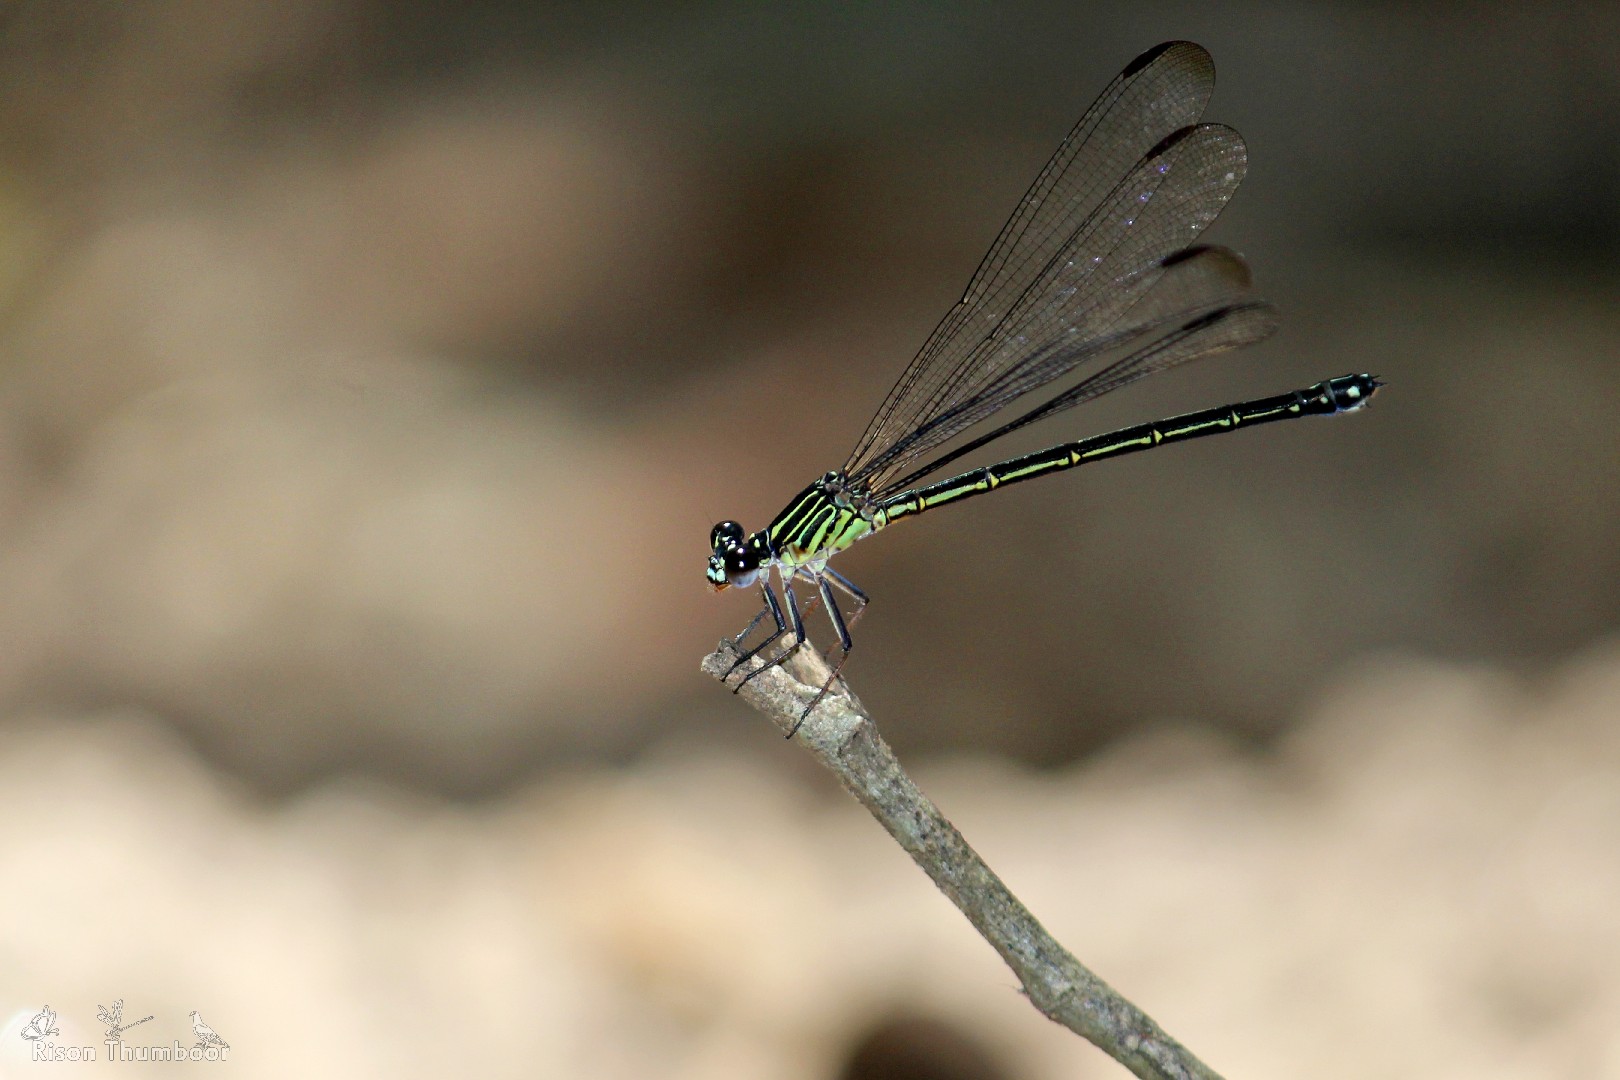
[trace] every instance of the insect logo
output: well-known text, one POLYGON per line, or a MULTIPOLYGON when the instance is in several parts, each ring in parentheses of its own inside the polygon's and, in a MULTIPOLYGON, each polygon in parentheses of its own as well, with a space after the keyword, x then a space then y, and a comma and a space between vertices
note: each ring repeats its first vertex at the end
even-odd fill
POLYGON ((122 1023, 121 1018, 123 999, 116 999, 111 1007, 97 1005, 97 1017, 105 1026, 105 1036, 108 1041, 121 1041, 123 1032, 155 1018, 151 1015, 127 1024, 122 1023))

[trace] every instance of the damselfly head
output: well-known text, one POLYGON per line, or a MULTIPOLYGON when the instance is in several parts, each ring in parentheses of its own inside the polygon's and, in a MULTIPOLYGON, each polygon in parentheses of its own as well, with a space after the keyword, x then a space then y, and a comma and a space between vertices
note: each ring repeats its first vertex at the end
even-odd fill
POLYGON ((736 521, 724 521, 715 525, 711 532, 712 553, 708 561, 706 576, 713 589, 718 592, 730 586, 747 587, 755 581, 761 562, 756 550, 746 543, 746 532, 736 521))

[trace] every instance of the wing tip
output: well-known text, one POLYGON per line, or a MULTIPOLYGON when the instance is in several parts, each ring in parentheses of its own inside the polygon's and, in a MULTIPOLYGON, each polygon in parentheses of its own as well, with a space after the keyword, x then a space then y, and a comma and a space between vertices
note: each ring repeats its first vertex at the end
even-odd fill
POLYGON ((1189 60, 1197 60, 1213 69, 1213 60, 1206 49, 1194 42, 1186 40, 1172 40, 1157 45, 1140 54, 1128 64, 1121 74, 1122 78, 1129 79, 1167 54, 1173 51, 1181 53, 1189 60))

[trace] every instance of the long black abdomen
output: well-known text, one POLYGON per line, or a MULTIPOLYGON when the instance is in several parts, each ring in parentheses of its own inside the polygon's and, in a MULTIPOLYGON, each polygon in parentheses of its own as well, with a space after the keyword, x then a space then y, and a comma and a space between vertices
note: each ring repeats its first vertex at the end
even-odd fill
POLYGON ((1000 486, 1171 443, 1302 416, 1327 415, 1357 410, 1368 402, 1381 384, 1369 374, 1352 374, 1331 379, 1302 390, 1165 419, 1066 444, 974 470, 894 497, 879 508, 884 523, 992 490, 1000 486))

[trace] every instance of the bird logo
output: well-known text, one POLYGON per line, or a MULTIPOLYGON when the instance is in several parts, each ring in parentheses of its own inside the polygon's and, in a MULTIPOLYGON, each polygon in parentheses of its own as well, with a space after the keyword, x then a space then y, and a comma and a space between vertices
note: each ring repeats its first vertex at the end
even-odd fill
POLYGON ((211 1047, 227 1050, 231 1048, 229 1044, 218 1035, 211 1027, 202 1020, 199 1011, 194 1010, 190 1013, 194 1033, 198 1036, 197 1048, 205 1049, 211 1047))
POLYGON ((23 1038, 36 1041, 46 1037, 61 1034, 55 1024, 57 1014, 47 1005, 24 1026, 21 1032, 23 1038))
POLYGON ((153 1019, 152 1014, 146 1017, 128 1024, 122 1024, 121 1019, 123 999, 117 999, 111 1007, 97 1006, 97 1017, 106 1027, 106 1039, 111 1040, 120 1040, 123 1031, 153 1019))

